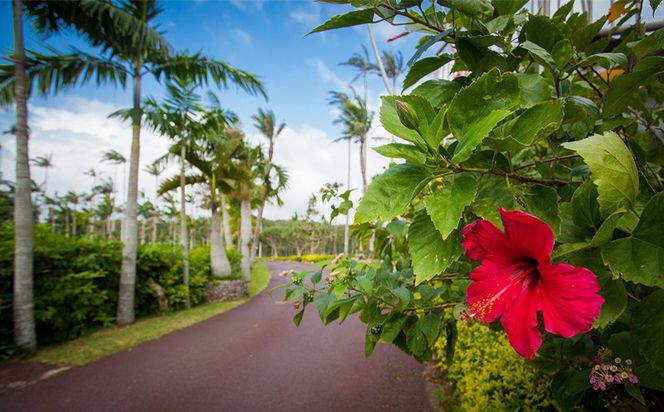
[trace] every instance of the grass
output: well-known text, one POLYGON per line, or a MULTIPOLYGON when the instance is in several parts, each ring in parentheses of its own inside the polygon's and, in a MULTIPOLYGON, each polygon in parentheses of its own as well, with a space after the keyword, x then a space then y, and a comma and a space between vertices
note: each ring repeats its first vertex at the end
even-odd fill
POLYGON ((206 304, 202 304, 189 310, 183 310, 169 313, 163 316, 158 316, 141 319, 129 326, 103 328, 88 335, 66 343, 41 349, 31 360, 73 366, 80 366, 121 351, 132 348, 138 345, 207 319, 236 307, 248 301, 267 287, 270 279, 270 272, 265 264, 257 264, 252 267, 251 280, 248 286, 249 297, 241 300, 206 304))

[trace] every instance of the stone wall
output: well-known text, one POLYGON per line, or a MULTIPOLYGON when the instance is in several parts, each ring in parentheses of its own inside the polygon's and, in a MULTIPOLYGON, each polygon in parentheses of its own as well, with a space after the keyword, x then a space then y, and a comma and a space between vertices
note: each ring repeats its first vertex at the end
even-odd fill
POLYGON ((220 280, 222 281, 209 282, 206 286, 206 299, 208 303, 218 302, 241 299, 248 295, 247 285, 247 281, 243 280, 220 280))

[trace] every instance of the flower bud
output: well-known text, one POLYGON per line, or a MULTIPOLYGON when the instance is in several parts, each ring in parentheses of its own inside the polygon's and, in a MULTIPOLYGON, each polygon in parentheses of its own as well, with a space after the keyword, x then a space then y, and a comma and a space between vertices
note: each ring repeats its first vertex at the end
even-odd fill
POLYGON ((395 102, 397 114, 402 124, 406 127, 413 130, 417 130, 419 121, 411 108, 407 103, 398 100, 395 102))

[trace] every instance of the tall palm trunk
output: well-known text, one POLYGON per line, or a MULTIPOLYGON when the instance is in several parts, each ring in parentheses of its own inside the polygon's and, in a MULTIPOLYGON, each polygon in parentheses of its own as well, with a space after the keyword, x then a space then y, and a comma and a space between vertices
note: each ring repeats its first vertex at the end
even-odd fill
POLYGON ((134 305, 135 301, 136 264, 138 232, 137 219, 138 185, 140 149, 141 109, 141 69, 142 65, 140 61, 136 61, 134 65, 133 82, 132 142, 130 156, 129 180, 127 189, 124 222, 121 227, 122 231, 121 238, 123 243, 121 273, 118 298, 117 317, 117 323, 121 325, 132 324, 135 319, 134 305))
POLYGON ((151 217, 152 223, 152 243, 157 243, 157 217, 158 216, 154 215, 151 217))
POLYGON ((251 257, 250 253, 251 231, 251 212, 250 199, 244 197, 241 201, 241 209, 240 246, 240 251, 242 256, 241 263, 241 268, 242 276, 249 281, 250 275, 251 257))
POLYGON ((34 315, 33 290, 33 213, 31 195, 31 182, 29 164, 27 115, 28 117, 24 53, 23 29, 22 22, 22 0, 13 0, 15 83, 16 115, 16 174, 14 206, 15 238, 13 305, 14 329, 14 339, 17 346, 33 351, 36 347, 36 337, 34 315))
POLYGON ((187 309, 191 308, 189 290, 189 240, 187 224, 187 219, 185 197, 185 168, 186 146, 186 140, 183 139, 181 146, 180 161, 180 208, 181 230, 180 241, 182 249, 183 267, 183 282, 185 289, 185 306, 187 309))
POLYGON ((222 191, 220 198, 221 198, 221 202, 220 206, 222 210, 222 222, 224 238, 226 245, 233 245, 233 240, 230 223, 230 216, 227 209, 227 200, 226 196, 222 191))
MULTIPOLYGON (((346 216, 344 230, 344 253, 347 257, 349 254, 349 243, 350 239, 349 224, 349 215, 347 212, 346 216)), ((352 143, 351 139, 348 139, 348 153, 347 176, 347 185, 346 189, 350 191, 351 175, 351 153, 352 143)))
POLYGON ((362 193, 365 194, 367 189, 366 163, 366 136, 363 136, 360 140, 360 166, 362 179, 363 191, 362 193))
POLYGON ((270 138, 268 153, 267 164, 265 174, 265 191, 262 197, 260 206, 258 211, 256 225, 254 229, 254 233, 251 248, 251 261, 255 261, 255 255, 259 244, 262 227, 263 214, 267 197, 269 194, 268 192, 270 188, 269 177, 271 171, 274 148, 274 142, 273 138, 270 138))
POLYGON ((210 238, 210 246, 211 268, 212 275, 216 277, 225 277, 231 275, 231 267, 225 250, 225 246, 221 231, 221 224, 219 218, 216 190, 214 180, 211 189, 211 215, 210 238))

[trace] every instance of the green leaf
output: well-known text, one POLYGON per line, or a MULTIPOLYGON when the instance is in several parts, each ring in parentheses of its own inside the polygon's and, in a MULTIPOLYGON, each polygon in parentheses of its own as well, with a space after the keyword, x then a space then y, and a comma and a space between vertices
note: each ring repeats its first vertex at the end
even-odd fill
POLYGON ((414 164, 406 163, 393 166, 381 175, 375 178, 369 186, 356 211, 354 224, 358 224, 378 220, 386 222, 391 220, 400 214, 405 210, 412 198, 416 195, 415 191, 423 181, 429 179, 430 175, 426 168, 414 164))
POLYGON ((615 271, 620 272, 625 280, 650 286, 664 287, 664 192, 660 192, 649 200, 642 212, 641 217, 631 236, 612 241, 602 248, 602 259, 615 271))
POLYGON ((628 61, 626 55, 622 53, 598 53, 587 57, 577 64, 575 67, 586 67, 596 65, 598 65, 606 69, 626 69, 628 65, 628 61))
POLYGON ((591 100, 580 96, 571 96, 566 99, 565 106, 565 117, 563 123, 563 130, 569 134, 572 139, 576 140, 584 138, 594 130, 596 120, 599 115, 599 109, 595 103, 591 100))
POLYGON ((442 40, 449 35, 454 32, 454 29, 447 29, 435 35, 423 37, 421 43, 414 54, 407 63, 407 66, 410 66, 419 59, 420 56, 426 51, 434 44, 442 40))
POLYGON ((540 103, 523 112, 515 121, 509 133, 510 136, 520 143, 526 146, 530 146, 541 138, 550 134, 559 128, 563 118, 564 112, 564 106, 562 100, 556 100, 540 103))
POLYGON ((506 185, 505 179, 497 176, 485 176, 479 183, 479 190, 475 201, 472 205, 472 211, 478 216, 495 224, 499 227, 502 227, 502 222, 497 208, 500 207, 510 210, 515 208, 515 197, 510 187, 506 185))
POLYGON ((324 295, 320 295, 314 298, 314 303, 320 318, 323 323, 327 324, 326 320, 326 316, 327 310, 330 305, 336 301, 335 296, 330 294, 326 294, 324 295))
POLYGON ((449 7, 455 8, 459 12, 467 16, 475 18, 482 18, 491 17, 493 14, 494 8, 490 0, 445 0, 441 3, 449 7))
POLYGON ((433 313, 429 313, 422 318, 418 321, 420 329, 425 336, 427 340, 429 346, 433 346, 437 339, 440 332, 441 322, 441 317, 433 313))
POLYGON ((318 26, 306 35, 318 32, 339 28, 371 23, 373 20, 374 13, 373 8, 353 11, 340 15, 336 15, 324 23, 318 26))
POLYGON ((653 56, 642 59, 635 67, 634 72, 622 75, 611 82, 609 89, 606 94, 603 114, 605 118, 612 117, 619 114, 631 103, 633 95, 637 93, 640 87, 645 85, 649 82, 651 78, 664 72, 664 57, 660 56, 653 56))
POLYGON ((601 224, 602 220, 599 210, 599 204, 597 200, 598 195, 596 187, 590 180, 588 180, 578 187, 575 191, 572 197, 572 218, 575 225, 587 228, 594 228, 601 224))
POLYGON ((560 30, 548 17, 539 15, 530 15, 528 21, 524 26, 526 40, 539 46, 548 52, 551 52, 557 43, 565 39, 565 35, 560 30))
POLYGON ((318 271, 311 276, 310 280, 312 284, 316 284, 321 281, 322 275, 322 269, 318 271))
POLYGON ((565 40, 558 41, 554 46, 551 52, 551 55, 555 62, 558 69, 563 69, 569 61, 573 56, 573 49, 571 43, 568 39, 563 39, 565 40))
POLYGON ((391 290, 391 293, 395 295, 399 299, 399 304, 397 308, 399 311, 403 311, 407 307, 411 300, 411 294, 409 290, 403 287, 399 287, 391 290))
POLYGON ((408 348, 412 353, 413 355, 418 356, 422 355, 426 351, 428 347, 427 340, 425 335, 420 329, 420 323, 416 321, 409 329, 406 335, 408 348))
POLYGON ((526 41, 519 46, 528 51, 535 61, 541 64, 550 70, 557 72, 557 66, 556 62, 548 51, 542 47, 537 44, 530 41, 526 41))
POLYGON ((446 54, 434 57, 430 57, 419 60, 411 66, 404 80, 403 86, 403 90, 409 88, 422 78, 427 75, 438 69, 449 62, 453 60, 453 56, 446 54))
POLYGON ((494 7, 500 16, 516 14, 529 0, 493 0, 492 3, 494 7))
POLYGON ((447 119, 451 131, 458 141, 452 161, 458 163, 468 159, 473 151, 497 124, 512 113, 519 105, 520 98, 517 78, 511 73, 500 74, 497 70, 492 70, 478 78, 470 85, 461 90, 451 102, 447 114, 447 119))
POLYGON ((395 143, 391 143, 382 146, 371 148, 375 151, 383 156, 390 158, 401 158, 414 163, 424 164, 426 160, 426 154, 421 151, 420 149, 413 145, 395 143))
POLYGON ((559 215, 558 196, 556 190, 548 186, 538 184, 534 184, 529 187, 525 200, 527 204, 527 211, 541 219, 545 222, 550 225, 553 231, 556 235, 560 233, 561 223, 561 219, 559 215))
POLYGON ((629 394, 634 398, 638 400, 641 404, 645 406, 646 404, 645 400, 642 393, 641 392, 639 385, 632 384, 631 382, 626 382, 625 384, 625 388, 628 393, 629 394))
POLYGON ((606 276, 597 275, 601 286, 600 294, 605 298, 605 302, 602 305, 600 315, 594 323, 594 328, 603 328, 611 324, 621 316, 627 307, 627 293, 624 284, 622 280, 612 280, 610 275, 606 276))
POLYGON ((411 91, 411 95, 417 95, 426 98, 434 108, 439 107, 448 102, 451 101, 456 94, 462 87, 461 83, 447 80, 428 80, 415 88, 411 91))
POLYGON ((524 108, 528 108, 540 103, 550 100, 552 96, 553 88, 549 81, 548 81, 538 74, 530 73, 520 73, 515 76, 517 76, 521 100, 520 107, 524 108))
POLYGON ((409 229, 408 240, 408 247, 412 258, 413 268, 416 278, 416 285, 430 279, 446 270, 461 254, 460 243, 460 237, 456 231, 451 237, 450 235, 445 241, 438 230, 437 230, 428 214, 421 212, 413 220, 409 229))
POLYGON ((396 318, 388 321, 382 324, 382 332, 380 336, 380 341, 384 343, 391 343, 399 334, 402 330, 408 318, 405 316, 399 316, 396 318))
POLYGON ((385 96, 381 98, 382 101, 380 113, 380 117, 381 123, 386 131, 396 136, 420 146, 424 147, 425 142, 417 130, 410 129, 403 125, 398 115, 396 108, 396 101, 398 100, 408 104, 410 108, 414 111, 418 121, 420 130, 426 130, 436 114, 428 101, 423 97, 412 95, 405 95, 403 96, 385 96))
POLYGON ((433 223, 442 236, 443 239, 447 239, 450 234, 456 229, 462 216, 465 207, 471 204, 475 198, 478 186, 476 181, 471 175, 462 175, 457 177, 451 182, 444 182, 442 190, 436 190, 432 195, 428 196, 424 199, 426 209, 433 223))
POLYGON ((304 313, 305 309, 304 308, 298 312, 293 318, 293 321, 296 327, 300 327, 299 326, 301 323, 304 313))
POLYGON ((575 142, 563 143, 563 147, 575 151, 582 156, 586 164, 590 167, 592 180, 598 188, 600 209, 601 215, 605 217, 617 210, 624 207, 628 208, 634 205, 638 193, 639 185, 638 174, 632 154, 616 133, 608 132, 601 135, 594 135, 583 140, 575 142))
POLYGON ((364 349, 365 357, 370 357, 373 352, 377 343, 379 338, 370 331, 375 326, 371 324, 367 324, 365 335, 365 345, 364 349))
POLYGON ((664 290, 657 290, 649 295, 640 302, 636 309, 633 320, 633 331, 637 339, 640 353, 645 357, 652 367, 661 370, 664 368, 664 338, 664 305, 664 290))

